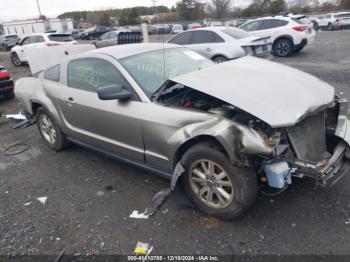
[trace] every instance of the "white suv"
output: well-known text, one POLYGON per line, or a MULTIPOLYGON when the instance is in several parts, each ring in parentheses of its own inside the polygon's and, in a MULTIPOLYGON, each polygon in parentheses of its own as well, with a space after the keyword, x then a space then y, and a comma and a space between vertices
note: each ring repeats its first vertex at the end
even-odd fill
POLYGON ((254 35, 264 37, 270 37, 272 44, 273 53, 278 56, 283 57, 289 56, 295 52, 302 50, 307 44, 313 44, 315 37, 315 31, 313 30, 313 26, 310 20, 309 20, 304 16, 293 16, 289 17, 281 16, 276 16, 272 17, 265 17, 250 21, 242 25, 240 28, 253 34, 254 35))
POLYGON ((341 12, 337 13, 331 13, 327 14, 319 15, 316 20, 316 28, 325 28, 328 30, 333 30, 345 28, 350 27, 350 12, 341 12))
POLYGON ((62 45, 66 45, 77 44, 77 43, 69 34, 47 33, 43 33, 41 34, 35 34, 24 37, 22 41, 17 45, 12 48, 10 54, 12 63, 16 66, 21 66, 22 64, 27 62, 26 54, 26 50, 30 48, 37 47, 46 47, 62 45))

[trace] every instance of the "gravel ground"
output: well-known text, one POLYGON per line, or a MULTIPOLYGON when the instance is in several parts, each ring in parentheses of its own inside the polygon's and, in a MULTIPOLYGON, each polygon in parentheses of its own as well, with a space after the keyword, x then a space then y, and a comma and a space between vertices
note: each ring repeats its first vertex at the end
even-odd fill
MULTIPOLYGON (((259 194, 256 202, 244 217, 231 222, 226 222, 204 216, 197 211, 180 205, 171 197, 155 216, 147 220, 135 220, 128 217, 133 210, 143 210, 155 193, 168 185, 168 181, 144 171, 105 157, 74 145, 67 150, 57 153, 50 151, 41 139, 35 126, 13 131, 1 117, 0 126, 0 255, 27 254, 56 255, 63 250, 68 254, 131 254, 137 241, 153 243, 154 250, 153 254, 247 254, 254 255, 259 254, 288 255, 293 254, 350 255, 350 178, 346 177, 332 188, 315 190, 311 181, 297 181, 282 194, 272 198, 259 194), (23 142, 30 146, 29 150, 15 156, 7 156, 3 153, 6 147, 17 142, 23 142), (45 206, 36 197, 48 197, 45 206)), ((293 57, 273 60, 300 69, 315 75, 328 82, 350 99, 350 66, 350 31, 336 31, 334 32, 319 32, 315 43, 293 57)), ((7 66, 15 79, 29 74, 28 67, 14 68, 10 63, 8 53, 2 52, 0 56, 0 64, 7 66)), ((0 108, 7 113, 17 113, 16 100, 8 101, 0 100, 0 108)))

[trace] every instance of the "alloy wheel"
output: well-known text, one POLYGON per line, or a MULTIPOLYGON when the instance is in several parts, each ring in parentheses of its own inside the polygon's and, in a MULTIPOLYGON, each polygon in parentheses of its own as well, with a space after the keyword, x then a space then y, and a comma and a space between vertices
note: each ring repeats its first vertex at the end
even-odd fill
POLYGON ((191 165, 190 172, 190 185, 192 190, 197 196, 200 200, 208 206, 213 208, 220 209, 227 207, 232 202, 233 198, 233 186, 231 180, 229 176, 223 168, 214 162, 210 160, 201 159, 195 162, 191 165))
POLYGON ((289 44, 285 41, 280 41, 277 45, 276 50, 278 55, 281 56, 287 56, 289 54, 290 48, 289 44))
POLYGON ((21 64, 21 62, 17 54, 13 54, 11 57, 11 59, 12 63, 16 66, 20 66, 21 64))
POLYGON ((56 130, 54 125, 50 118, 47 115, 43 114, 41 114, 39 120, 39 124, 41 132, 46 141, 51 144, 55 144, 55 143, 57 139, 56 130))

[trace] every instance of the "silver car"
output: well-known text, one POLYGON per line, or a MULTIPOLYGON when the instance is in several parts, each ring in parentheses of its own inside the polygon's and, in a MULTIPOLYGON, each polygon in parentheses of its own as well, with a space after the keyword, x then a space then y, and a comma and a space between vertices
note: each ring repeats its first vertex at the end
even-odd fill
POLYGON ((133 31, 126 29, 128 30, 118 30, 107 32, 100 37, 94 43, 97 49, 98 48, 112 46, 116 45, 134 43, 139 43, 143 41, 142 35, 140 31, 133 31))
POLYGON ((193 29, 179 34, 171 38, 168 42, 169 43, 185 46, 218 63, 249 55, 266 58, 271 58, 271 43, 269 37, 258 37, 251 35, 251 34, 240 29, 230 27, 220 26, 218 27, 209 27, 193 29))
POLYGON ((67 57, 60 63, 43 71, 36 77, 27 77, 16 81, 15 92, 26 113, 36 117, 39 131, 48 146, 55 151, 65 148, 71 142, 87 147, 168 178, 181 174, 178 186, 182 185, 190 200, 203 212, 224 219, 232 219, 242 214, 254 201, 259 187, 270 187, 281 192, 298 178, 312 178, 316 185, 332 185, 349 171, 350 124, 347 116, 348 102, 335 95, 333 87, 313 76, 277 63, 249 56, 224 63, 216 64, 187 48, 166 44, 135 44, 99 49, 67 57))

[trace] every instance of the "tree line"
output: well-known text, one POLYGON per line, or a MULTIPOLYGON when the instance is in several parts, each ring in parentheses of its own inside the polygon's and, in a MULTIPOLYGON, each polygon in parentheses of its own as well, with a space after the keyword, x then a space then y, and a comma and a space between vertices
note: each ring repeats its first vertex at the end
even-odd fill
MULTIPOLYGON (((350 9, 350 0, 331 0, 327 1, 317 0, 252 0, 250 4, 245 8, 240 8, 235 5, 236 0, 210 0, 206 1, 200 0, 180 0, 171 9, 165 6, 147 7, 142 6, 130 8, 116 9, 93 11, 83 11, 69 12, 61 14, 58 18, 73 18, 76 25, 82 22, 91 23, 91 24, 108 26, 113 25, 113 18, 117 19, 120 25, 133 25, 141 22, 138 16, 147 15, 151 15, 161 13, 172 13, 176 14, 176 19, 181 20, 196 20, 206 18, 211 18, 220 19, 232 17, 252 17, 277 14, 283 12, 301 13, 320 12, 327 12, 346 9, 350 9)), ((157 22, 168 22, 166 16, 156 21, 157 22)), ((175 19, 172 15, 168 19, 175 19)))

